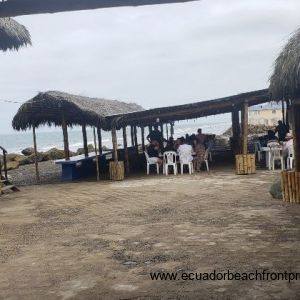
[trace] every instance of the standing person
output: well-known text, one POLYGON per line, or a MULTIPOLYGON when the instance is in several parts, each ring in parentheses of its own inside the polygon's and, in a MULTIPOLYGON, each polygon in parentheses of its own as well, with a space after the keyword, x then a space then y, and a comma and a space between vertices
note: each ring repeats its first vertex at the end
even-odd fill
POLYGON ((154 142, 152 141, 157 141, 162 147, 163 138, 162 133, 158 130, 158 126, 156 125, 155 124, 154 130, 153 130, 148 134, 147 139, 149 143, 154 142))
POLYGON ((194 168, 196 172, 200 172, 200 169, 204 160, 205 150, 206 152, 204 144, 198 143, 198 142, 195 138, 194 143, 194 152, 196 153, 196 157, 194 159, 194 168))
POLYGON ((287 133, 289 132, 289 130, 288 126, 284 124, 280 119, 278 122, 278 125, 275 129, 275 134, 278 133, 278 137, 279 141, 284 141, 287 133))
POLYGON ((206 140, 206 135, 202 133, 202 129, 199 128, 197 132, 198 132, 196 135, 197 142, 200 144, 204 145, 206 140))

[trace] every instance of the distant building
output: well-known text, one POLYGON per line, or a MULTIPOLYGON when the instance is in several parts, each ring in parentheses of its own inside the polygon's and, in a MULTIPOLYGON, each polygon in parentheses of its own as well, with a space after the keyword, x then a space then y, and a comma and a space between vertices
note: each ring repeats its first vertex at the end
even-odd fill
POLYGON ((278 121, 278 120, 282 120, 282 108, 281 104, 267 103, 266 104, 258 105, 250 107, 249 110, 248 118, 249 124, 256 125, 265 125, 272 126, 277 125, 278 121))

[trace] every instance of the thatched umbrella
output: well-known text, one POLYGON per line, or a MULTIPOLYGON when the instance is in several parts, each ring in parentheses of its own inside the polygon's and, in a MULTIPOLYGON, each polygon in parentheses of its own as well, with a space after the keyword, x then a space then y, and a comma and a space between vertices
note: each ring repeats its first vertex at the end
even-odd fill
POLYGON ((274 72, 270 79, 270 88, 269 88, 271 95, 274 100, 284 100, 291 104, 292 119, 294 135, 294 146, 295 168, 296 172, 300 172, 300 27, 292 36, 287 43, 278 57, 275 62, 274 72))
POLYGON ((270 87, 269 89, 273 99, 277 100, 281 100, 287 97, 291 99, 299 98, 300 94, 300 27, 293 35, 289 40, 276 60, 275 63, 274 71, 270 79, 270 87))
POLYGON ((0 18, 0 50, 4 51, 11 50, 17 50, 21 47, 24 46, 31 45, 31 39, 30 34, 26 28, 26 27, 20 24, 16 21, 10 18, 0 18))

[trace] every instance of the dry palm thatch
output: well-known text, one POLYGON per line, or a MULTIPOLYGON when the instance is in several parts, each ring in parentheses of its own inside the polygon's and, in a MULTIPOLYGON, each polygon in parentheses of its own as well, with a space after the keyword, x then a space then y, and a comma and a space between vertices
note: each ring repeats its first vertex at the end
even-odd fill
POLYGON ((270 87, 269 89, 273 99, 276 100, 281 100, 287 97, 293 99, 300 96, 300 27, 293 35, 289 40, 276 60, 273 74, 270 79, 270 87))
POLYGON ((83 124, 102 127, 103 129, 107 129, 105 116, 144 110, 141 106, 133 103, 127 103, 115 100, 111 100, 83 97, 57 91, 47 91, 49 92, 40 93, 36 96, 22 105, 13 119, 12 124, 13 128, 17 130, 25 130, 33 126, 37 127, 41 125, 50 125, 61 126, 62 122, 62 115, 65 118, 67 125, 71 126, 76 125, 83 125, 83 124))
POLYGON ((20 24, 16 21, 10 18, 0 18, 0 49, 4 51, 11 50, 17 50, 22 46, 32 45, 31 44, 31 39, 30 34, 26 28, 26 27, 20 24))

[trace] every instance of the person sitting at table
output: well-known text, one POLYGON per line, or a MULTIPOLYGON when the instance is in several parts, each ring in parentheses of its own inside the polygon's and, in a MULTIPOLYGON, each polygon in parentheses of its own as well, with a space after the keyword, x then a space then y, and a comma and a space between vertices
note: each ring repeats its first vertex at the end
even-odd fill
POLYGON ((278 138, 276 136, 274 131, 272 130, 268 130, 267 137, 266 135, 267 144, 272 143, 278 143, 278 138))
POLYGON ((206 152, 204 144, 199 143, 195 138, 193 148, 196 155, 194 159, 194 168, 196 172, 200 172, 200 169, 204 160, 205 150, 206 152))
POLYGON ((162 165, 163 162, 161 158, 159 158, 159 143, 155 140, 151 142, 147 148, 147 151, 149 158, 150 163, 159 163, 157 164, 162 165))
POLYGON ((287 133, 285 139, 286 140, 282 143, 283 147, 283 152, 282 152, 284 157, 287 157, 289 152, 289 149, 292 148, 293 148, 293 135, 291 133, 287 133))
POLYGON ((174 138, 172 137, 171 136, 167 142, 167 145, 166 146, 163 150, 164 152, 169 151, 175 151, 174 144, 174 138))
POLYGON ((275 129, 275 134, 278 133, 278 137, 279 141, 284 141, 287 133, 289 132, 289 130, 288 126, 284 124, 280 119, 278 122, 278 125, 275 129))
POLYGON ((183 158, 185 162, 189 162, 193 161, 193 155, 192 157, 193 150, 192 146, 188 144, 187 144, 186 140, 182 137, 181 139, 180 137, 180 145, 177 150, 177 151, 179 155, 179 159, 181 162, 183 158))

